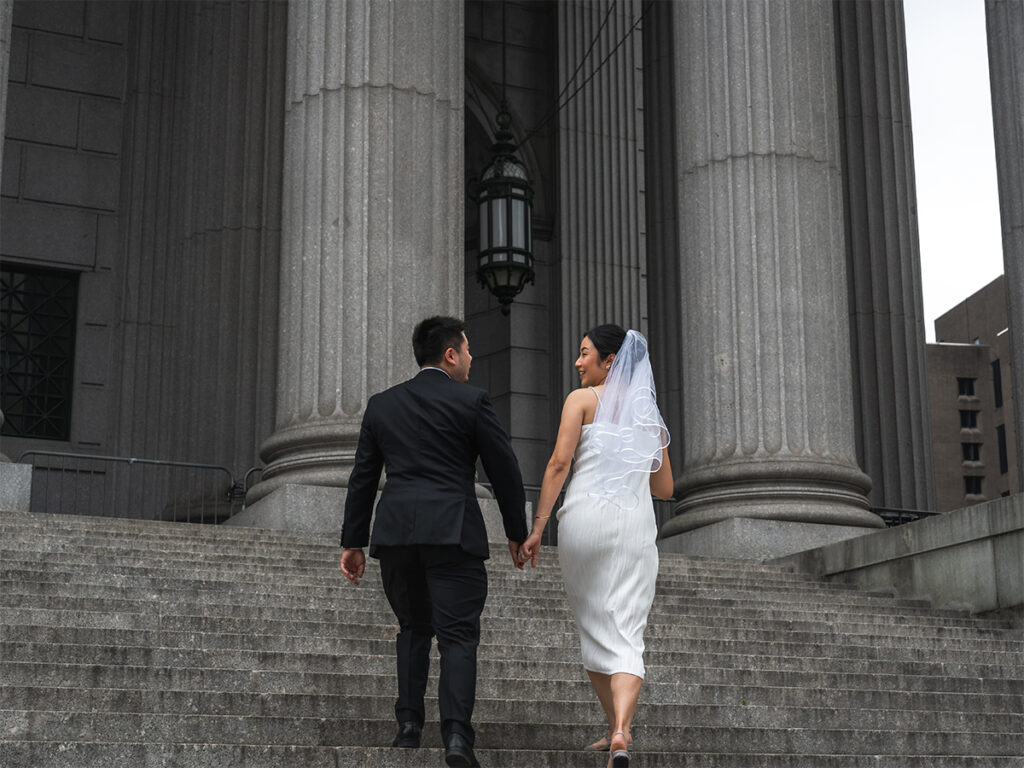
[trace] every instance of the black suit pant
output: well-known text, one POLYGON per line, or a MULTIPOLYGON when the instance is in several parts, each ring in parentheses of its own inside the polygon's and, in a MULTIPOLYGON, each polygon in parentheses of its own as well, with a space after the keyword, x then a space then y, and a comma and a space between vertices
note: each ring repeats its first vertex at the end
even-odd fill
POLYGON ((472 746, 474 739, 471 718, 475 702, 477 649, 480 635, 480 620, 487 594, 487 579, 484 561, 454 545, 411 545, 378 548, 376 554, 380 563, 384 590, 399 623, 396 646, 398 689, 395 711, 398 722, 424 722, 424 697, 429 670, 429 654, 433 636, 437 637, 441 665, 438 692, 438 701, 442 735, 446 746, 452 733, 461 734, 472 746))

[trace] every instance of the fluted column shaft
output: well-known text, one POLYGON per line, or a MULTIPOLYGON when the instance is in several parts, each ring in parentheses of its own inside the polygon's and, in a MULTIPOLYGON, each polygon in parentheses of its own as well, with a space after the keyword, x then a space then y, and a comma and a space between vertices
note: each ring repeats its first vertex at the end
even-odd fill
POLYGON ((681 298, 683 318, 684 467, 677 485, 677 516, 662 527, 665 536, 736 516, 861 526, 882 524, 867 508, 868 478, 856 467, 838 142, 832 6, 828 0, 747 1, 673 3, 680 218, 681 298))
POLYGON ((873 506, 908 509, 935 509, 927 399, 927 373, 924 357, 925 342, 905 34, 901 0, 884 0, 866 3, 835 1, 840 133, 842 151, 854 401, 858 460, 873 482, 870 497, 873 506))
MULTIPOLYGON (((559 235, 561 243, 560 275, 564 300, 561 305, 563 359, 575 360, 582 333, 597 324, 611 322, 646 332, 647 300, 644 207, 642 33, 636 29, 604 66, 559 114, 559 235)), ((564 102, 588 78, 639 18, 643 4, 638 0, 615 4, 607 0, 570 0, 559 4, 559 83, 571 83, 561 98, 564 102), (584 58, 596 36, 599 43, 584 58), (600 37, 595 33, 604 24, 600 37)), ((563 381, 566 391, 579 383, 566 365, 563 381)))
POLYGON ((1000 206, 1008 319, 1009 323, 1014 406, 1017 416, 1016 434, 1017 476, 1024 485, 1024 408, 1024 4, 1017 0, 985 0, 995 147, 1000 206))
POLYGON ((674 73, 675 45, 672 23, 672 4, 654 3, 647 7, 644 16, 644 107, 647 118, 644 123, 645 147, 647 260, 649 315, 649 341, 660 410, 673 439, 669 447, 674 468, 683 467, 681 435, 687 427, 683 417, 682 337, 686 334, 682 324, 682 307, 679 294, 682 268, 679 244, 679 217, 677 159, 677 98, 674 73))
POLYGON ((287 483, 344 486, 350 473, 363 410, 368 397, 414 373, 410 336, 417 320, 434 313, 461 314, 463 299, 463 3, 444 0, 410 2, 309 0, 289 2, 278 376, 275 430, 260 452, 268 464, 251 500, 287 483))
POLYGON ((206 3, 148 2, 134 4, 127 128, 126 171, 123 194, 124 289, 120 310, 122 394, 117 419, 118 450, 135 455, 223 464, 239 474, 255 463, 258 444, 270 429, 276 334, 279 225, 284 53, 284 6, 274 3, 206 3))

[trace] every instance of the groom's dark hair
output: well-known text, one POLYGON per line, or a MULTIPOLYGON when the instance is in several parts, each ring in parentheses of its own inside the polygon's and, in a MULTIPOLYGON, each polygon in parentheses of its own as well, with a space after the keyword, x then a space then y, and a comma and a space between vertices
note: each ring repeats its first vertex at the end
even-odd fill
POLYGON ((442 316, 435 316, 423 320, 415 327, 412 341, 415 360, 419 366, 441 363, 444 352, 450 347, 460 350, 462 342, 462 336, 466 328, 464 321, 452 317, 442 316))
POLYGON ((604 360, 611 354, 618 352, 626 336, 626 330, 616 324, 605 324, 594 327, 583 335, 588 337, 596 349, 600 360, 604 360))

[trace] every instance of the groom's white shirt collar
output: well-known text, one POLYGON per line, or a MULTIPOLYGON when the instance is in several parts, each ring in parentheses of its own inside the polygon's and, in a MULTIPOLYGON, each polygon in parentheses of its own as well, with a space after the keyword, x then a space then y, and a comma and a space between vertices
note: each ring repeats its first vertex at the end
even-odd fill
POLYGON ((444 369, 434 366, 424 366, 419 370, 423 371, 428 370, 434 370, 439 371, 445 375, 451 380, 451 376, 444 369))

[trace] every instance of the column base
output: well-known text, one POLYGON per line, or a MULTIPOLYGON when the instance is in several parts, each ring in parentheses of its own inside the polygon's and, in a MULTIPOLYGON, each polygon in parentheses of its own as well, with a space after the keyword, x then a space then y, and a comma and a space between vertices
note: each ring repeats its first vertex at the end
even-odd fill
MULTIPOLYGON (((223 524, 250 527, 322 533, 331 535, 335 541, 340 539, 347 488, 312 485, 286 484, 272 491, 229 519, 223 524)), ((477 486, 477 497, 484 519, 490 542, 503 544, 507 541, 498 504, 482 486, 477 486)))
POLYGON ((662 533, 657 543, 659 551, 704 557, 763 561, 823 546, 876 531, 874 527, 812 523, 738 517, 733 517, 675 535, 662 533))

